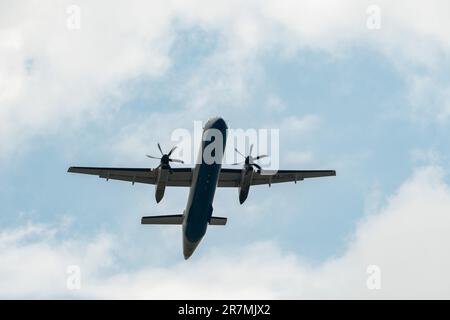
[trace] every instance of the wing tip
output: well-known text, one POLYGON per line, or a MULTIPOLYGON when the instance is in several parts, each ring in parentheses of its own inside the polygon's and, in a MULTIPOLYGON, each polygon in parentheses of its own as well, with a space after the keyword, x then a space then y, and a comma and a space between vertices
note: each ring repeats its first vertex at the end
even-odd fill
POLYGON ((80 173, 77 171, 83 167, 71 166, 70 166, 67 171, 67 172, 72 173, 80 173))

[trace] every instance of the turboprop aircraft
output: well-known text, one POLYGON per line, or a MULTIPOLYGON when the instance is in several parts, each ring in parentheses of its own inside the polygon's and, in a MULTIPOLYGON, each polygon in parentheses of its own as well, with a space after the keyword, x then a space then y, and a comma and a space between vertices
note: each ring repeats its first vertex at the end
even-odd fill
POLYGON ((170 158, 176 147, 172 148, 166 155, 158 142, 158 148, 161 153, 161 158, 147 155, 147 157, 160 160, 160 164, 156 169, 144 168, 69 167, 68 172, 95 175, 101 178, 126 181, 137 183, 151 184, 155 185, 155 201, 160 202, 164 195, 165 188, 174 186, 190 188, 187 204, 183 214, 171 215, 142 217, 141 224, 158 224, 165 225, 169 224, 182 225, 184 258, 188 260, 204 236, 208 225, 225 225, 228 218, 212 216, 214 195, 217 187, 237 187, 239 192, 239 200, 241 204, 248 198, 250 186, 301 181, 307 178, 330 176, 336 176, 335 170, 279 170, 272 174, 265 174, 255 161, 268 155, 252 156, 252 145, 250 149, 250 154, 245 156, 236 149, 234 150, 245 158, 242 169, 222 168, 222 161, 227 138, 227 125, 221 117, 209 119, 203 129, 203 135, 197 162, 194 168, 171 168, 170 163, 183 163, 183 161, 170 158))

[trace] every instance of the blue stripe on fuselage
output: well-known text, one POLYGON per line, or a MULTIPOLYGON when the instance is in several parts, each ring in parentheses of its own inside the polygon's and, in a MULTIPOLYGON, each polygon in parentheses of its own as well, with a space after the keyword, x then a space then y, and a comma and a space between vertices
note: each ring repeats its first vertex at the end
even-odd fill
MULTIPOLYGON (((186 212, 187 215, 184 227, 184 232, 187 239, 191 242, 196 242, 200 241, 206 232, 208 222, 212 214, 213 208, 212 204, 221 168, 221 158, 219 163, 207 164, 201 156, 201 163, 197 165, 196 170, 198 173, 190 191, 188 204, 186 212)), ((219 117, 208 121, 203 131, 210 129, 218 129, 222 134, 222 140, 223 149, 225 149, 227 134, 227 127, 225 121, 219 117)), ((203 155, 204 148, 212 141, 202 141, 202 146, 200 151, 203 155)))

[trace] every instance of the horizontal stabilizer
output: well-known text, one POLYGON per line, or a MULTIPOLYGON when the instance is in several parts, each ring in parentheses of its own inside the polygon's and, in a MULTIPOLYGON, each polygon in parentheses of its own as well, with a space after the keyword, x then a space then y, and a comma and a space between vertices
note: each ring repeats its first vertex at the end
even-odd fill
POLYGON ((152 216, 142 217, 141 222, 141 224, 147 224, 168 225, 181 225, 183 221, 183 215, 179 214, 181 215, 172 215, 152 216))
POLYGON ((212 225, 222 225, 222 226, 226 225, 227 221, 227 218, 221 217, 211 217, 209 221, 209 224, 212 225))

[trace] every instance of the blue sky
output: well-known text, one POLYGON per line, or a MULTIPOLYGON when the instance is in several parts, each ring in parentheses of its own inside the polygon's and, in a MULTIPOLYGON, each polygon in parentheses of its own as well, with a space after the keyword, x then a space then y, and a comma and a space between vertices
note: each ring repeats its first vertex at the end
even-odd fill
MULTIPOLYGON (((81 30, 60 30, 54 24, 42 25, 42 19, 60 14, 62 9, 47 3, 32 17, 17 7, 8 14, 21 18, 3 30, 4 34, 20 38, 18 47, 5 40, 2 54, 16 67, 4 70, 19 78, 19 89, 5 85, 3 124, 9 123, 4 132, 0 174, 0 231, 5 239, 29 226, 40 226, 41 231, 17 236, 16 251, 43 246, 51 252, 61 253, 61 244, 82 248, 71 257, 58 260, 62 268, 68 260, 85 268, 96 288, 92 291, 61 292, 59 280, 49 279, 49 296, 107 297, 99 278, 120 276, 147 271, 154 277, 155 270, 179 271, 185 263, 205 269, 209 260, 224 261, 265 245, 283 262, 293 256, 302 268, 323 268, 334 259, 349 256, 349 247, 358 246, 359 227, 372 217, 387 215, 408 184, 420 183, 420 177, 430 177, 432 194, 435 186, 448 186, 449 142, 448 103, 448 38, 423 22, 422 29, 404 17, 398 7, 380 3, 387 22, 378 30, 367 30, 364 25, 329 19, 300 23, 297 28, 311 28, 318 22, 323 33, 295 33, 290 17, 272 18, 255 13, 253 5, 245 8, 242 18, 231 4, 229 10, 206 8, 195 1, 190 8, 159 8, 168 15, 141 28, 141 16, 133 23, 139 4, 127 11, 113 33, 103 25, 92 26, 89 15, 96 14, 106 21, 119 9, 112 5, 109 13, 99 13, 97 5, 79 4, 82 11, 81 30), (239 206, 237 190, 218 189, 215 201, 215 215, 229 217, 226 228, 210 228, 191 261, 183 262, 181 251, 181 230, 176 227, 152 227, 139 225, 142 215, 182 213, 187 199, 188 189, 168 189, 161 204, 154 203, 153 186, 138 185, 67 174, 69 165, 153 167, 158 164, 144 157, 146 153, 157 154, 157 141, 169 150, 171 132, 179 127, 193 130, 193 121, 222 115, 231 128, 280 128, 280 166, 295 169, 336 169, 337 177, 305 181, 301 183, 252 188, 246 204, 239 206), (418 57, 404 49, 413 41, 428 34, 435 48, 418 57), (110 243, 94 261, 105 259, 106 263, 90 263, 85 250, 104 235, 110 243), (53 51, 31 39, 42 39, 44 30, 51 30, 49 43, 62 45, 53 51), (330 32, 335 28, 343 28, 345 35, 330 32), (207 10, 194 15, 196 5, 207 10), (37 27, 31 32, 23 21, 37 27), (264 33, 273 24, 275 32, 264 33), (16 49, 20 58, 10 58, 16 49), (251 31, 240 38, 241 30, 251 31), (127 38, 130 31, 142 30, 127 38), (106 51, 97 55, 95 48, 106 51), (137 65, 127 62, 134 57, 137 65), (402 21, 402 28, 392 21, 402 21)), ((366 14, 361 5, 349 0, 338 13, 364 21, 366 14)), ((269 290, 278 283, 268 282, 264 297, 308 297, 306 292, 269 290)), ((32 297, 46 295, 25 281, 15 295, 32 297)), ((404 290, 381 292, 381 297, 401 296, 404 290)), ((159 297, 148 286, 141 296, 159 297)), ((436 213, 448 209, 445 197, 436 213)), ((430 12, 441 11, 438 3, 430 5, 430 12)), ((14 261, 34 262, 18 254, 14 261)), ((37 268, 36 275, 47 273, 44 266, 37 268)), ((285 270, 286 265, 273 265, 274 270, 285 270)), ((450 292, 436 290, 439 298, 450 292)), ((339 291, 339 285, 329 282, 333 290, 339 291)), ((347 294, 351 296, 361 291, 349 289, 347 294)), ((119 282, 122 287, 129 285, 123 279, 119 282)), ((232 296, 225 288, 222 296, 232 296)), ((447 220, 435 223, 447 226, 447 220)), ((365 264, 357 270, 365 272, 365 264)))

